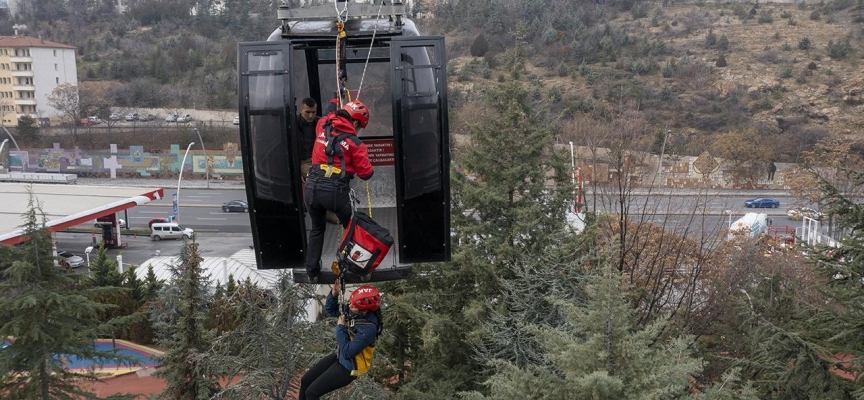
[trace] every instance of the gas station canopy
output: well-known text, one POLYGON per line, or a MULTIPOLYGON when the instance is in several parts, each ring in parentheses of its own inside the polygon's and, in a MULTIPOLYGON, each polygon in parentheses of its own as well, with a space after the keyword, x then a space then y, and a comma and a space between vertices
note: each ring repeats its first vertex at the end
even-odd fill
POLYGON ((143 188, 69 185, 9 183, 0 183, 0 244, 13 245, 22 241, 24 217, 28 207, 30 192, 38 203, 47 220, 46 224, 50 232, 55 232, 108 215, 156 200, 160 199, 165 195, 162 188, 143 188))

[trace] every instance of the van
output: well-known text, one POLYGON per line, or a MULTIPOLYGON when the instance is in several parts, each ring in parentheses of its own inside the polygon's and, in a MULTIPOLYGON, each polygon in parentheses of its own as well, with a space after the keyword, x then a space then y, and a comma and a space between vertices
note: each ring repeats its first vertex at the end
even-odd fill
POLYGON ((183 238, 190 239, 195 232, 190 228, 185 228, 176 223, 153 223, 151 226, 151 240, 158 241, 164 239, 178 239, 183 238))

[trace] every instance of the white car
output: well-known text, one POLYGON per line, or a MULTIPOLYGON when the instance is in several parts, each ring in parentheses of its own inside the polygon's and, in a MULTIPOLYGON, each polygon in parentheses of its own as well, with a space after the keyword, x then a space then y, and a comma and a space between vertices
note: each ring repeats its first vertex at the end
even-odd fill
POLYGON ((121 118, 121 117, 120 113, 114 112, 109 115, 109 120, 116 121, 120 120, 121 118))
POLYGON ((165 122, 177 122, 178 115, 174 114, 167 114, 165 118, 165 122))
POLYGON ((90 123, 94 125, 99 124, 101 124, 103 121, 97 116, 91 116, 87 119, 89 119, 90 123))
POLYGON ((155 119, 155 115, 148 113, 144 113, 139 116, 139 121, 150 121, 155 119))
POLYGON ((62 267, 69 268, 76 268, 80 267, 84 265, 84 260, 82 257, 75 255, 68 251, 60 251, 57 256, 58 258, 58 262, 62 267))
POLYGON ((239 116, 235 116, 232 121, 233 125, 238 125, 240 124, 240 120, 239 116))
POLYGON ((139 114, 137 113, 130 113, 125 116, 125 120, 130 122, 139 120, 139 114))
POLYGON ((192 119, 191 115, 187 114, 183 114, 178 116, 177 115, 176 122, 181 123, 185 123, 190 122, 194 119, 192 119))
MULTIPOLYGON (((95 221, 94 223, 94 227, 98 228, 104 225, 108 225, 110 223, 106 222, 95 221)), ((123 219, 119 219, 117 220, 118 222, 119 228, 125 228, 126 226, 126 221, 123 219)))

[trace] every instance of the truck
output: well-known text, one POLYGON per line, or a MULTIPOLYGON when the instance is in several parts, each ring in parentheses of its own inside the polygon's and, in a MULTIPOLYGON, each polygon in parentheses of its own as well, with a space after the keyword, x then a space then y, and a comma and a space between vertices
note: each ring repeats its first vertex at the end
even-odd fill
POLYGON ((767 214, 750 212, 733 222, 728 229, 727 240, 738 237, 754 238, 766 232, 767 228, 767 214))

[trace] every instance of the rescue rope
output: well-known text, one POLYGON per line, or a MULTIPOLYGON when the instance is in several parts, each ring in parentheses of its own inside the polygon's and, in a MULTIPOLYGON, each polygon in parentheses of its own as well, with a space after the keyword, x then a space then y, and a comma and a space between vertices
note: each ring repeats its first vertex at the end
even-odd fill
POLYGON ((377 28, 381 10, 385 0, 382 0, 378 10, 374 25, 372 39, 371 39, 369 48, 361 77, 360 85, 359 85, 357 93, 357 99, 360 100, 360 96, 366 72, 371 55, 375 38, 377 33, 377 28))

